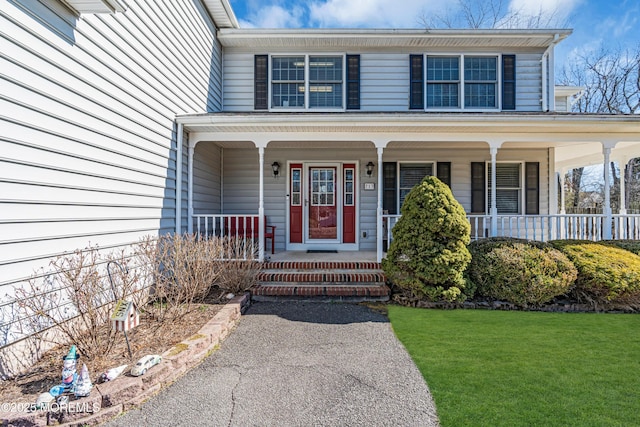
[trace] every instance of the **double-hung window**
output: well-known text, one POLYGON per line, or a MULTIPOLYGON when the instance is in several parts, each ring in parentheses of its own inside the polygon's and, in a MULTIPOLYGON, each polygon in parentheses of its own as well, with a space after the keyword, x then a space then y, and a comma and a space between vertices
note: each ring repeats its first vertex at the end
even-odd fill
POLYGON ((498 84, 497 57, 485 57, 465 56, 464 61, 464 70, 465 84, 464 89, 465 97, 464 102, 466 108, 497 108, 497 90, 498 84))
POLYGON ((344 92, 343 88, 344 76, 343 56, 301 56, 271 56, 271 108, 328 109, 343 109, 344 92))
POLYGON ((305 79, 305 56, 287 56, 285 57, 272 57, 272 107, 280 107, 291 108, 304 107, 305 79))
POLYGON ((453 57, 427 56, 427 108, 438 108, 459 107, 460 77, 460 66, 459 57, 453 57))
MULTIPOLYGON (((505 215, 522 213, 522 201, 523 197, 522 184, 522 163, 501 163, 496 163, 496 203, 498 214, 503 214, 505 215)), ((487 212, 491 211, 491 163, 487 163, 487 195, 488 207, 487 212)))
POLYGON ((493 109, 498 108, 498 72, 498 56, 472 55, 427 55, 426 66, 426 105, 428 109, 493 109))
POLYGON ((426 176, 430 176, 434 174, 434 164, 430 162, 428 163, 409 163, 401 162, 399 165, 399 180, 398 185, 399 201, 398 206, 402 206, 407 195, 414 186, 422 182, 422 181, 426 176))

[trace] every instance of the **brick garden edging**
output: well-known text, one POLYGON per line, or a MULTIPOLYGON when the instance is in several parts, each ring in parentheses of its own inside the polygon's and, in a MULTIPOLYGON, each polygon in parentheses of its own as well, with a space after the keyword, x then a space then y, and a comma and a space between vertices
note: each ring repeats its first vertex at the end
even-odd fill
POLYGON ((197 333, 177 344, 162 354, 162 362, 142 376, 136 377, 123 375, 112 381, 96 384, 88 397, 71 401, 68 405, 68 410, 56 412, 52 411, 16 412, 0 412, 3 427, 41 426, 57 425, 70 426, 94 425, 108 420, 126 411, 133 409, 172 383, 189 370, 198 364, 206 357, 227 337, 238 322, 243 312, 250 303, 249 293, 232 299, 201 328, 197 333))

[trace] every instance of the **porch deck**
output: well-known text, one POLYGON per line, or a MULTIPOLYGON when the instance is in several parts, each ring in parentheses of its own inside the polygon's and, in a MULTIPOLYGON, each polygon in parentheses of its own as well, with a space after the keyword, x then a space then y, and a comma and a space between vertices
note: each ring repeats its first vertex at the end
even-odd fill
POLYGON ((376 262, 377 253, 374 251, 340 251, 333 253, 319 253, 317 252, 309 253, 305 251, 284 251, 280 252, 277 252, 273 255, 269 254, 265 257, 271 262, 348 262, 376 262))

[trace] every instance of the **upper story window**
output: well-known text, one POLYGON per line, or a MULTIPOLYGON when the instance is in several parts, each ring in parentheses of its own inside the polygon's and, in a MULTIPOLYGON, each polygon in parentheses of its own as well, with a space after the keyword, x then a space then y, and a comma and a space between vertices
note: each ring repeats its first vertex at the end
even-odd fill
MULTIPOLYGON (((497 55, 479 55, 427 55, 425 78, 426 93, 425 100, 427 109, 467 109, 471 110, 488 109, 515 109, 515 55, 502 55, 502 62, 497 55), (500 88, 502 78, 502 101, 500 88), (502 76, 500 66, 502 63, 502 76)), ((421 55, 410 55, 411 78, 410 109, 422 109, 420 85, 421 85, 422 67, 421 55)))
POLYGON ((254 109, 259 110, 356 110, 360 109, 360 56, 356 54, 338 55, 264 55, 254 55, 254 109))
POLYGON ((277 108, 342 109, 344 96, 343 85, 344 75, 343 56, 272 56, 271 61, 271 108, 277 108))
POLYGON ((464 60, 465 96, 465 107, 488 108, 497 108, 497 88, 498 86, 497 57, 477 57, 465 56, 464 60))

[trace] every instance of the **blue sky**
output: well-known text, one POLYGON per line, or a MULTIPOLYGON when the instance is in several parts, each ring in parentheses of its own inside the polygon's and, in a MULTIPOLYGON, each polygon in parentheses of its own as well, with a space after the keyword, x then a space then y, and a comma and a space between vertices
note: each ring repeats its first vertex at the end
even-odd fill
MULTIPOLYGON (((449 8, 456 4, 454 0, 229 0, 242 27, 281 28, 420 28, 419 17, 435 13, 442 14, 449 8)), ((640 0, 622 0, 614 3, 609 0, 502 0, 510 9, 532 14, 541 12, 555 11, 556 18, 574 30, 574 34, 558 45, 556 52, 558 65, 571 61, 572 57, 602 49, 633 49, 640 45, 640 0)))

